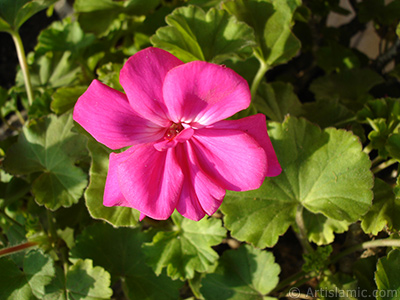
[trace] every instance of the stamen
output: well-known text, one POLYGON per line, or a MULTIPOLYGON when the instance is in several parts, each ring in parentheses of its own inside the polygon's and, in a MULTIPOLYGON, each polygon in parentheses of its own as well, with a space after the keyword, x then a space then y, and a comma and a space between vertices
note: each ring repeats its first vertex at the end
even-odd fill
POLYGON ((179 124, 173 123, 167 131, 166 130, 165 137, 166 139, 171 140, 175 138, 184 128, 182 124, 180 122, 179 124))

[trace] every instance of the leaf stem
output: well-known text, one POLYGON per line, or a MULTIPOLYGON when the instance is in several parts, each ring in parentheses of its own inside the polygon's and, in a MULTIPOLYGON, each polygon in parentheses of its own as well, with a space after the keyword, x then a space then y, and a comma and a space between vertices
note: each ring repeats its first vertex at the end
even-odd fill
POLYGON ((48 232, 49 236, 52 241, 52 245, 53 244, 55 240, 56 240, 58 236, 54 226, 53 217, 51 212, 48 208, 46 211, 48 224, 48 232))
POLYGON ((262 79, 263 79, 265 74, 268 70, 269 68, 268 66, 263 60, 259 59, 260 65, 260 66, 253 80, 251 87, 251 91, 252 99, 256 96, 258 88, 260 84, 262 79))
POLYGON ((23 250, 39 245, 38 244, 37 242, 30 242, 32 241, 28 242, 15 246, 2 249, 0 249, 0 257, 7 255, 10 255, 23 250))
POLYGON ((392 165, 398 161, 395 159, 391 159, 389 160, 384 162, 373 168, 371 171, 375 174, 388 167, 392 165))
POLYGON ((28 102, 31 107, 32 104, 34 99, 32 86, 26 58, 24 47, 20 36, 18 32, 16 31, 10 31, 12 37, 15 45, 20 66, 23 74, 25 85, 26 90, 28 98, 28 102))
POLYGON ((305 253, 311 253, 314 251, 311 245, 308 240, 307 235, 307 231, 305 227, 303 216, 303 207, 302 205, 298 205, 295 218, 296 224, 299 230, 296 234, 300 242, 301 243, 305 253))
POLYGON ((17 117, 22 125, 25 125, 25 121, 22 115, 19 110, 16 110, 15 113, 17 117))
POLYGON ((59 258, 63 265, 65 275, 67 274, 69 265, 68 264, 68 252, 65 247, 59 247, 57 250, 56 246, 59 239, 59 236, 54 226, 53 214, 52 213, 49 209, 46 210, 48 225, 48 232, 51 242, 51 246, 56 249, 55 250, 59 258))
POLYGON ((343 257, 355 252, 371 248, 384 247, 400 247, 400 240, 393 239, 389 238, 385 239, 380 239, 361 243, 348 248, 341 252, 336 255, 332 256, 330 260, 328 261, 327 265, 335 263, 343 257))
POLYGON ((363 152, 367 154, 369 154, 373 149, 372 145, 370 142, 368 145, 364 147, 363 152))
POLYGON ((14 131, 18 131, 18 128, 17 128, 10 124, 6 118, 2 115, 1 114, 1 119, 3 123, 7 126, 7 128, 14 131))
POLYGON ((373 167, 377 166, 376 165, 384 160, 384 158, 380 156, 377 156, 376 158, 372 160, 371 165, 373 167))

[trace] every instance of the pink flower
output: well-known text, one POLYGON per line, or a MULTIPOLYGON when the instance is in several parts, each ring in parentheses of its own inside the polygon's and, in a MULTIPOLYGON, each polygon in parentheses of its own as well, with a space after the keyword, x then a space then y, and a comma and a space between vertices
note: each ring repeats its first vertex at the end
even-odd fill
POLYGON ((276 176, 282 171, 267 133, 265 115, 259 114, 238 120, 222 120, 248 107, 251 99, 247 82, 233 71, 223 66, 201 61, 190 62, 185 64, 166 51, 156 48, 147 48, 137 53, 126 62, 120 73, 120 82, 126 94, 117 91, 95 80, 77 102, 74 109, 73 118, 98 141, 112 149, 116 149, 132 146, 122 153, 111 153, 103 200, 104 206, 123 206, 135 208, 141 212, 141 219, 146 215, 155 219, 167 219, 175 209, 184 216, 193 220, 199 220, 205 216, 214 214, 221 204, 225 195, 225 190, 242 191, 260 188, 266 176, 276 176))

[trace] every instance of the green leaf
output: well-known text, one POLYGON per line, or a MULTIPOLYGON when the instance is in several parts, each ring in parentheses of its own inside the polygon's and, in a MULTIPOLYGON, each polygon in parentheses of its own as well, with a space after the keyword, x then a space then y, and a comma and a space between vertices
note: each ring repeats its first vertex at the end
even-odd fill
POLYGON ((363 296, 363 298, 367 298, 374 297, 374 292, 376 289, 376 284, 374 278, 374 274, 376 270, 377 258, 376 256, 370 256, 366 258, 361 258, 356 261, 353 265, 353 273, 357 279, 359 288, 364 290, 369 294, 363 296))
POLYGON ((358 4, 359 10, 359 17, 360 21, 365 23, 371 20, 371 19, 380 24, 385 25, 393 25, 394 22, 398 23, 398 17, 400 13, 400 2, 396 0, 396 1, 387 2, 382 0, 364 0, 358 4))
POLYGON ((121 13, 129 16, 135 16, 146 15, 158 6, 161 0, 149 0, 145 1, 139 0, 115 1, 111 0, 76 0, 74 3, 74 9, 78 14, 79 23, 85 32, 93 32, 97 34, 102 34, 106 33, 110 26, 121 13))
POLYGON ((12 299, 19 299, 23 300, 28 299, 34 299, 34 297, 41 299, 45 294, 45 286, 50 283, 55 273, 52 259, 47 255, 43 254, 42 250, 32 250, 25 255, 23 265, 23 270, 21 271, 18 266, 14 264, 11 260, 4 258, 0 258, 0 298, 5 300, 12 299))
POLYGON ((85 142, 83 136, 79 136, 71 132, 73 125, 72 115, 65 115, 59 118, 52 115, 33 123, 28 127, 24 127, 22 132, 19 137, 18 142, 9 149, 3 166, 12 174, 32 174, 38 172, 39 176, 33 180, 32 191, 38 204, 43 205, 50 209, 55 210, 61 206, 67 207, 77 203, 82 194, 87 182, 85 173, 79 168, 74 165, 74 161, 82 155, 85 151, 85 142))
POLYGON ((399 299, 400 291, 400 274, 398 271, 400 267, 400 250, 396 249, 390 252, 387 257, 380 258, 377 264, 377 269, 375 275, 375 280, 379 291, 376 296, 378 300, 388 299, 399 299))
POLYGON ((300 5, 300 1, 296 0, 286 0, 288 1, 272 0, 268 1, 264 0, 251 0, 247 1, 243 0, 236 1, 224 1, 223 6, 227 11, 236 16, 238 20, 243 21, 253 28, 255 32, 256 39, 258 46, 255 51, 258 58, 268 65, 273 66, 286 62, 292 58, 299 50, 301 46, 299 40, 295 37, 291 31, 293 14, 296 8, 300 5))
POLYGON ((14 31, 18 31, 22 24, 32 16, 38 12, 46 8, 56 2, 58 0, 0 0, 0 31, 8 31, 10 28, 14 31))
POLYGON ((147 258, 147 262, 154 270, 157 275, 161 274, 163 268, 167 266, 167 274, 173 279, 179 279, 183 280, 193 278, 196 272, 207 272, 218 259, 218 254, 210 247, 220 244, 226 236, 226 231, 220 220, 212 218, 204 218, 200 221, 196 222, 182 217, 175 212, 172 217, 176 226, 173 231, 160 231, 154 237, 152 243, 147 243, 142 247, 147 258))
POLYGON ((359 291, 356 279, 349 275, 339 272, 333 275, 324 276, 320 283, 319 283, 317 291, 313 297, 323 299, 330 300, 334 299, 341 300, 354 300, 358 298, 354 296, 355 291, 359 291))
POLYGON ((322 68, 326 73, 330 73, 334 71, 340 71, 348 69, 356 68, 360 66, 360 62, 358 58, 351 49, 345 47, 336 42, 331 42, 328 46, 322 47, 318 49, 316 53, 318 66, 322 68))
POLYGON ((93 267, 93 262, 88 259, 84 260, 77 260, 68 270, 66 281, 67 299, 80 299, 93 300, 110 299, 113 293, 112 289, 110 287, 111 278, 109 273, 99 266, 93 267))
POLYGON ((390 98, 385 98, 381 99, 378 99, 367 102, 362 110, 357 113, 357 117, 359 121, 365 124, 369 124, 373 130, 369 133, 368 137, 371 142, 372 148, 378 150, 381 157, 385 158, 389 155, 400 160, 400 145, 399 140, 400 118, 400 99, 390 98))
POLYGON ((0 17, 0 31, 8 32, 10 33, 12 32, 12 28, 11 27, 5 20, 0 17))
POLYGON ((365 103, 372 98, 367 92, 374 86, 383 82, 383 78, 372 70, 368 69, 351 69, 335 74, 326 75, 318 78, 311 83, 310 90, 314 93, 317 100, 329 99, 338 100, 347 107, 352 110, 359 110, 364 103, 365 103))
POLYGON ((390 185, 378 178, 375 179, 375 180, 373 205, 366 215, 363 216, 361 226, 365 233, 371 233, 376 236, 386 225, 391 229, 399 229, 400 225, 398 216, 400 215, 400 199, 395 197, 392 187, 390 185))
POLYGON ((395 133, 390 135, 387 141, 386 148, 388 152, 389 156, 393 157, 394 158, 399 161, 400 161, 400 133, 395 133))
POLYGON ((219 63, 230 58, 239 58, 243 59, 252 54, 250 47, 255 45, 253 30, 244 23, 238 22, 234 16, 230 16, 226 11, 212 8, 206 13, 199 7, 195 6, 176 8, 172 13, 166 17, 166 21, 169 26, 159 28, 151 39, 154 46, 165 49, 185 62, 196 60, 200 60, 219 63))
POLYGON ((400 99, 392 98, 381 98, 383 99, 378 99, 367 102, 362 110, 357 113, 357 117, 361 122, 368 123, 368 119, 371 120, 378 120, 382 119, 386 120, 387 124, 391 124, 391 127, 396 128, 400 121, 400 99))
POLYGON ((110 150, 104 146, 93 140, 89 140, 88 147, 92 158, 92 162, 89 174, 90 174, 90 183, 85 193, 86 205, 90 214, 93 218, 105 220, 115 226, 132 226, 136 225, 139 218, 140 212, 132 208, 126 207, 107 207, 103 205, 103 196, 105 185, 108 169, 110 150))
POLYGON ((347 125, 351 122, 355 122, 354 113, 345 106, 338 101, 333 99, 322 99, 315 102, 306 103, 302 105, 302 111, 300 115, 310 121, 317 124, 322 128, 333 127, 341 127, 347 125))
POLYGON ((39 299, 45 295, 44 288, 48 283, 50 283, 55 272, 54 270, 53 261, 48 255, 43 254, 41 250, 35 250, 28 252, 25 256, 23 270, 27 280, 32 290, 33 295, 39 299))
POLYGON ((9 96, 9 92, 5 89, 0 87, 0 104, 1 114, 4 118, 5 117, 9 114, 18 110, 17 103, 17 96, 15 96, 11 92, 9 96))
POLYGON ((278 276, 280 272, 280 266, 274 262, 274 257, 272 253, 253 248, 249 245, 243 245, 238 249, 225 251, 219 261, 219 265, 214 273, 206 275, 202 282, 201 292, 207 300, 218 300, 229 299, 234 300, 245 299, 249 300, 254 299, 271 299, 265 296, 276 286, 279 280, 278 276))
POLYGON ((62 52, 69 51, 71 52, 73 56, 80 56, 83 51, 94 42, 96 38, 93 34, 88 34, 84 33, 80 27, 78 22, 72 22, 65 19, 61 22, 54 22, 46 29, 41 32, 38 38, 38 43, 36 47, 36 51, 39 55, 46 52, 51 51, 58 51, 62 52))
POLYGON ((78 299, 87 300, 103 300, 110 299, 113 293, 112 289, 110 288, 111 278, 109 273, 99 266, 93 267, 93 263, 90 259, 82 260, 80 259, 75 261, 75 263, 68 268, 66 275, 65 275, 63 270, 59 267, 56 268, 56 275, 50 284, 46 286, 46 293, 43 300, 74 300, 78 299))
POLYGON ((303 210, 303 218, 307 234, 309 241, 316 243, 318 245, 325 245, 329 244, 333 242, 335 237, 334 233, 342 233, 348 230, 348 226, 352 223, 344 220, 336 220, 332 218, 327 217, 322 214, 313 214, 307 210, 303 210))
POLYGON ((45 288, 45 295, 42 300, 67 300, 68 295, 66 290, 65 283, 66 283, 64 271, 59 266, 55 266, 55 275, 52 280, 45 288))
POLYGON ((258 112, 260 112, 264 114, 273 121, 282 122, 284 121, 286 115, 296 116, 300 114, 301 110, 301 104, 299 100, 293 90, 293 86, 289 83, 277 82, 270 83, 262 83, 258 90, 258 94, 253 104, 256 108, 258 112))
POLYGON ((70 87, 59 87, 56 91, 52 96, 51 108, 57 115, 63 114, 72 110, 75 104, 78 99, 86 90, 88 86, 74 86, 70 87))
POLYGON ((123 92, 123 89, 119 82, 119 75, 122 68, 122 64, 114 63, 109 63, 102 66, 96 70, 96 72, 98 76, 98 80, 107 85, 122 92, 123 92))
POLYGON ((110 272, 114 280, 121 278, 123 282, 124 294, 132 300, 153 299, 177 299, 179 294, 178 290, 183 284, 179 281, 173 281, 165 275, 156 276, 150 267, 145 264, 145 257, 141 247, 143 243, 151 241, 151 234, 143 232, 138 228, 134 229, 128 228, 114 228, 107 224, 98 223, 88 227, 76 238, 76 245, 71 251, 71 260, 75 261, 78 258, 91 258, 95 264, 103 267, 110 272))
MULTIPOLYGON (((72 85, 78 81, 78 75, 81 70, 79 66, 71 59, 72 53, 68 51, 66 52, 57 52, 59 53, 49 52, 41 56, 28 56, 28 60, 33 62, 29 65, 29 69, 31 76, 32 86, 35 88, 46 88, 44 89, 63 87, 72 85)), ((21 71, 17 73, 16 81, 18 86, 23 86, 23 76, 21 71)))
POLYGON ((341 221, 352 222, 358 220, 361 215, 365 214, 371 205, 372 196, 373 176, 369 169, 371 164, 367 155, 363 152, 358 138, 349 132, 332 128, 322 130, 304 120, 288 117, 283 124, 275 123, 269 123, 268 131, 279 161, 283 169, 282 174, 274 178, 267 178, 260 189, 241 193, 229 192, 220 208, 225 215, 225 226, 232 231, 232 236, 240 240, 249 242, 260 248, 273 245, 277 242, 279 235, 283 234, 290 225, 294 224, 297 207, 301 205, 311 213, 316 214, 321 213, 326 217, 341 221))

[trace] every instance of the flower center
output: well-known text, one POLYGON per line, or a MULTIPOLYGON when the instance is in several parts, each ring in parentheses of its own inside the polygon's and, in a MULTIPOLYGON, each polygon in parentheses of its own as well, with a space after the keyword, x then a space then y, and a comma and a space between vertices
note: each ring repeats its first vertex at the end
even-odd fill
POLYGON ((167 131, 166 130, 165 137, 166 139, 171 140, 175 138, 180 132, 184 130, 184 128, 182 124, 180 122, 179 124, 173 123, 167 131))

